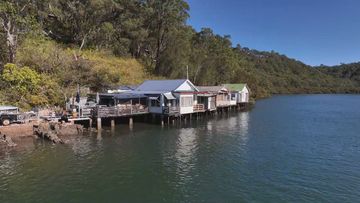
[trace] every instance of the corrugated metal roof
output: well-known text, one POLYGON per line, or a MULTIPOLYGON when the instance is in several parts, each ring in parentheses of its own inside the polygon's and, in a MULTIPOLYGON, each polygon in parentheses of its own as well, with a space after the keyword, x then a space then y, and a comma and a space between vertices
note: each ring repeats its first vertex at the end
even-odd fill
POLYGON ((121 90, 134 90, 139 86, 137 85, 123 85, 121 86, 120 86, 116 89, 121 90))
POLYGON ((200 92, 211 92, 215 93, 222 92, 227 92, 228 90, 223 86, 197 86, 197 88, 198 88, 200 92))
POLYGON ((231 91, 241 91, 245 88, 244 87, 248 86, 244 83, 240 83, 238 84, 223 84, 225 87, 231 91))
POLYGON ((139 94, 127 93, 121 93, 119 94, 114 94, 114 98, 117 99, 131 99, 142 98, 146 98, 148 97, 143 94, 139 94))
POLYGON ((139 86, 134 90, 137 91, 156 91, 169 92, 174 91, 181 85, 188 80, 184 79, 178 79, 176 80, 149 80, 145 81, 139 86))

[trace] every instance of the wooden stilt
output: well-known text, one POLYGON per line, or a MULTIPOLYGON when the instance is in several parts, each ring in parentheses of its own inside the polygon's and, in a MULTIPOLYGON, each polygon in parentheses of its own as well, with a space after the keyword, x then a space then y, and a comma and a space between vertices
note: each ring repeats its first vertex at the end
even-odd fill
POLYGON ((93 121, 90 117, 89 122, 89 128, 92 128, 93 122, 93 121))
POLYGON ((115 126, 115 119, 113 117, 111 120, 111 128, 114 128, 115 126))
POLYGON ((98 117, 97 120, 97 129, 100 130, 102 129, 102 121, 101 117, 98 117))
POLYGON ((133 127, 133 118, 131 116, 129 119, 129 128, 132 129, 133 127))

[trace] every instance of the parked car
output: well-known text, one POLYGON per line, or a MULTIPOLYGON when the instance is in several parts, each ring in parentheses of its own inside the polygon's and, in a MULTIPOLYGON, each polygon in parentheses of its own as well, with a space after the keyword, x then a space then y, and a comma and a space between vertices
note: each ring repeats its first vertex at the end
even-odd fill
POLYGON ((7 126, 11 124, 12 123, 17 123, 21 122, 24 118, 23 119, 23 115, 20 114, 19 111, 18 107, 10 106, 0 106, 0 124, 4 126, 7 126))

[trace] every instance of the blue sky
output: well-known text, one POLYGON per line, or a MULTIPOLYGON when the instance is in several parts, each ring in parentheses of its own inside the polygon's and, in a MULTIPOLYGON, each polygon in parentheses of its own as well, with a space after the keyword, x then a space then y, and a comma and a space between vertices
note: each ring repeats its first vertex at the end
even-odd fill
POLYGON ((243 47, 247 47, 260 50, 272 50, 296 59, 300 60, 309 65, 317 65, 321 64, 330 65, 360 61, 360 0, 188 0, 190 7, 190 18, 187 22, 199 31, 203 27, 208 27, 213 29, 215 33, 222 35, 230 34, 234 45, 238 43, 243 47))

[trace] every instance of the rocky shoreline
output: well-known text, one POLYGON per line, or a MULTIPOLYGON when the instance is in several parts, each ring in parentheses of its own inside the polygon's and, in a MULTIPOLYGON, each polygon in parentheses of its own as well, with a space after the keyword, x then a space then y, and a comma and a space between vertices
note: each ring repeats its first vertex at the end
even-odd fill
POLYGON ((66 123, 52 122, 42 121, 33 122, 24 124, 16 124, 8 126, 0 126, 0 150, 3 150, 7 148, 16 148, 18 144, 16 143, 23 138, 31 138, 36 139, 41 138, 46 139, 55 144, 65 144, 64 138, 68 136, 78 136, 83 134, 84 130, 83 126, 78 124, 66 123))

